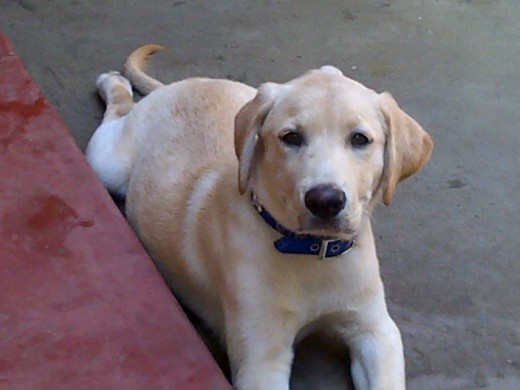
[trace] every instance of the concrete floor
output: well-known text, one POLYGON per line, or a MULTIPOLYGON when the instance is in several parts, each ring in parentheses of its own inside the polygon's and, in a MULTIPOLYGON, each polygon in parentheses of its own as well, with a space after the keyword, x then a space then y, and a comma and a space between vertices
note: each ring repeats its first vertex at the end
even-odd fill
MULTIPOLYGON (((326 63, 341 67, 346 73, 377 90, 388 90, 433 136, 437 144, 433 159, 425 171, 402 185, 391 209, 379 208, 375 220, 382 269, 390 310, 403 332, 409 388, 418 390, 461 389, 520 390, 520 128, 520 6, 517 0, 377 0, 279 1, 241 0, 197 1, 14 0, 0 2, 0 28, 11 38, 34 77, 57 107, 82 149, 101 118, 103 108, 95 96, 94 79, 98 73, 119 68, 132 49, 149 42, 165 44, 173 50, 159 59, 153 71, 165 82, 191 75, 227 77, 255 85, 267 80, 285 81, 309 69, 326 63)), ((334 345, 334 340, 308 339, 298 351, 293 378, 293 389, 345 389, 346 376, 345 350, 334 345)))

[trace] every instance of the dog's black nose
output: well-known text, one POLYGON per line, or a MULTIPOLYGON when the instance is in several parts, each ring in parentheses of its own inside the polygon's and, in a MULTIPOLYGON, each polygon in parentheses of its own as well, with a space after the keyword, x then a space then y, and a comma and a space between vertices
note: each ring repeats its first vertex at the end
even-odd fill
POLYGON ((311 213, 320 218, 329 218, 334 217, 345 207, 346 201, 346 195, 342 190, 333 185, 327 185, 319 185, 309 190, 305 195, 305 204, 311 213))

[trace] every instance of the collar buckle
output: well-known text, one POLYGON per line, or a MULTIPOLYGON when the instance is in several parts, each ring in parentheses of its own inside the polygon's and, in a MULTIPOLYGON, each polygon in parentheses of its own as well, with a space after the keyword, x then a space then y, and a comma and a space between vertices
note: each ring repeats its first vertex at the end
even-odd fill
POLYGON ((335 240, 323 239, 322 238, 318 257, 318 259, 321 260, 325 259, 327 256, 328 251, 329 247, 329 244, 335 240))

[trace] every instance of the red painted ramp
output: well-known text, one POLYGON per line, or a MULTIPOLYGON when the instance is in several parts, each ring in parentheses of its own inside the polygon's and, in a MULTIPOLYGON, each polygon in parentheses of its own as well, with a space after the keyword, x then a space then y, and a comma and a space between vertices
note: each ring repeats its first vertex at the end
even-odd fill
POLYGON ((134 235, 89 167, 57 114, 34 83, 8 41, 0 33, 0 388, 12 390, 37 390, 192 389, 230 389, 229 385, 134 235))

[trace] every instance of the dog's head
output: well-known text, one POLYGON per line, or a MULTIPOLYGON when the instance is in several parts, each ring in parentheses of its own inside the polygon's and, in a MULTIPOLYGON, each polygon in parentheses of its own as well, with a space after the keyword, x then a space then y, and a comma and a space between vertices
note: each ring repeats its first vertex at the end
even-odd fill
POLYGON ((365 214, 381 196, 386 205, 390 205, 398 183, 421 169, 429 159, 433 148, 432 139, 415 120, 401 110, 391 95, 387 93, 379 94, 346 77, 336 68, 325 66, 284 84, 267 83, 260 87, 256 96, 241 109, 235 120, 235 148, 239 163, 239 190, 243 194, 249 187, 256 192, 260 201, 280 223, 295 232, 346 238, 352 237, 358 229, 365 214))

